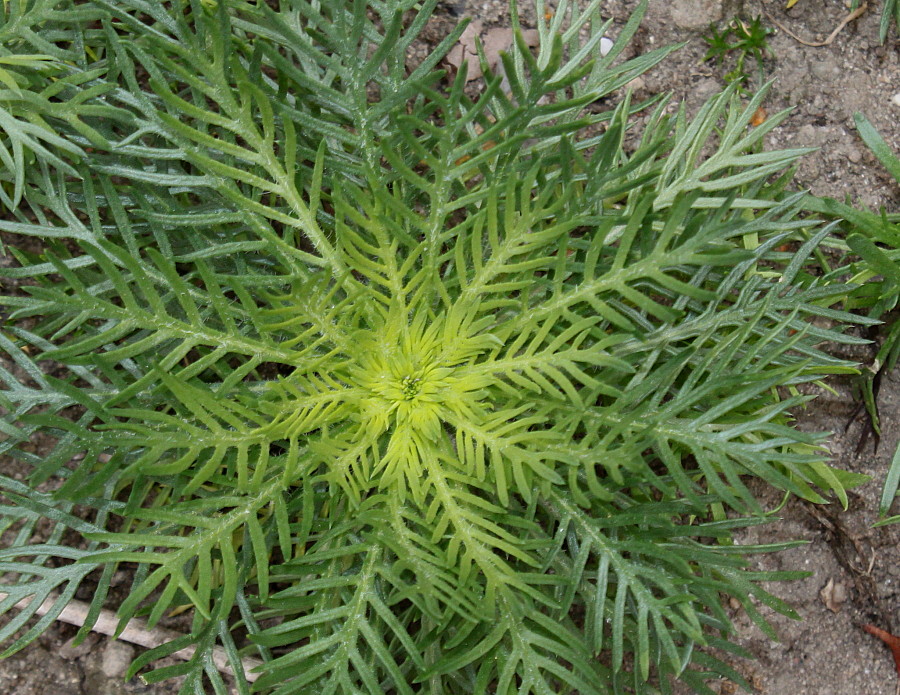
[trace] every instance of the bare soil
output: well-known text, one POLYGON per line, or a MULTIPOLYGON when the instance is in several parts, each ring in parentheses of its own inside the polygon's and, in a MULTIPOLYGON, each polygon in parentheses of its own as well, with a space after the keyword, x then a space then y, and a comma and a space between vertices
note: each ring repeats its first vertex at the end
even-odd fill
MULTIPOLYGON (((832 431, 831 448, 837 465, 872 476, 872 481, 853 491, 847 511, 836 504, 819 508, 795 500, 786 504, 777 523, 745 531, 738 540, 745 544, 803 539, 806 546, 755 559, 759 568, 810 571, 808 579, 767 587, 798 610, 801 622, 771 614, 781 640, 771 641, 740 610, 734 611, 739 640, 757 659, 733 664, 764 695, 896 695, 899 678, 888 649, 859 627, 868 622, 888 630, 900 629, 900 525, 874 528, 881 486, 900 435, 900 372, 885 377, 878 397, 884 436, 863 438, 867 425, 851 380, 836 381, 797 417, 803 429, 832 431)), ((775 26, 775 20, 808 43, 825 40, 850 12, 842 0, 801 0, 788 12, 784 0, 651 0, 648 14, 627 56, 683 40, 687 45, 661 65, 631 85, 638 98, 670 91, 692 111, 723 87, 723 75, 729 68, 701 62, 707 46, 701 38, 711 22, 721 26, 739 16, 747 20, 761 15, 763 24, 773 29, 764 66, 765 78, 775 81, 765 107, 769 114, 792 107, 792 115, 769 136, 767 148, 810 146, 820 148, 799 164, 795 186, 873 209, 900 210, 900 187, 888 177, 854 131, 853 113, 863 112, 895 150, 900 153, 900 42, 893 28, 884 46, 877 41, 881 1, 872 0, 860 18, 848 23, 828 46, 807 46, 775 26)), ((68 644, 76 629, 59 623, 29 647, 0 663, 0 695, 162 695, 177 692, 177 683, 146 686, 135 680, 125 683, 121 676, 134 648, 97 636, 78 649, 68 644)), ((461 17, 482 18, 486 28, 504 24, 506 0, 445 0, 429 27, 429 38, 436 41, 461 17)), ((602 13, 615 20, 612 39, 636 6, 638 0, 605 0, 602 13)), ((725 695, 738 692, 733 683, 711 682, 712 691, 725 695)), ((780 499, 762 488, 759 495, 774 509, 780 499)), ((875 351, 864 348, 855 357, 865 364, 875 351)))

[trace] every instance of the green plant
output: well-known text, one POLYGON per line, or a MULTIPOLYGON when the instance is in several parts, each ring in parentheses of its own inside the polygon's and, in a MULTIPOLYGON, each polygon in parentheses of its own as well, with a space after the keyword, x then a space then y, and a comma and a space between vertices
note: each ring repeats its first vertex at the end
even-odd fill
POLYGON ((749 21, 736 17, 720 31, 714 24, 710 25, 708 34, 702 37, 709 47, 703 61, 714 60, 718 66, 733 62, 734 67, 723 76, 727 84, 737 83, 742 92, 748 94, 747 87, 751 81, 750 69, 747 63, 750 57, 756 62, 757 79, 756 84, 757 89, 765 82, 765 61, 767 54, 771 54, 767 41, 771 29, 762 25, 761 16, 749 21))
MULTIPOLYGON (((858 285, 845 304, 846 309, 865 311, 868 316, 885 322, 880 328, 881 344, 872 365, 864 370, 861 385, 863 401, 875 434, 880 434, 880 420, 876 402, 882 377, 894 370, 900 358, 900 323, 895 314, 900 298, 900 213, 888 214, 883 208, 879 213, 857 209, 847 204, 828 198, 809 200, 810 209, 842 220, 847 248, 856 255, 857 260, 847 268, 841 268, 834 272, 839 275, 848 272, 852 274, 851 282, 858 285)), ((860 137, 892 177, 900 184, 900 160, 864 115, 857 113, 854 118, 860 137)), ((886 515, 900 486, 900 446, 895 452, 880 502, 880 514, 886 515)), ((900 515, 881 522, 889 524, 900 520, 900 515)))
POLYGON ((879 26, 879 37, 882 44, 884 44, 887 38, 891 23, 893 21, 895 31, 900 31, 900 0, 884 0, 882 10, 882 14, 879 26))
MULTIPOLYGON (((22 285, 3 299, 10 316, 3 330, 2 450, 25 476, 2 476, 4 547, 0 551, 6 655, 33 641, 87 581, 91 610, 81 638, 108 600, 116 568, 133 570, 131 589, 116 607, 123 623, 141 614, 153 625, 175 608, 192 610, 192 633, 137 658, 133 672, 191 643, 198 648, 190 662, 145 673, 147 681, 185 675, 184 693, 226 690, 211 657, 214 644, 223 644, 242 693, 250 689, 238 659, 249 652, 264 660, 256 690, 277 693, 668 693, 676 676, 703 693, 708 675, 741 676, 702 646, 739 654, 721 598, 731 594, 770 636, 756 602, 794 614, 759 583, 798 575, 750 570, 743 556, 791 545, 734 546, 732 530, 768 520, 744 476, 817 502, 858 479, 826 465, 821 435, 794 430, 789 412, 810 399, 798 387, 853 366, 818 349, 822 341, 854 342, 820 320, 870 322, 831 308, 849 289, 819 281, 806 264, 828 231, 802 219, 802 195, 785 195, 786 176, 772 178, 805 151, 755 151, 785 112, 749 128, 763 93, 741 106, 734 86, 707 103, 692 121, 657 104, 632 149, 623 144, 635 106, 625 94, 611 111, 585 110, 664 58, 670 48, 616 63, 644 9, 629 20, 609 56, 593 59, 609 23, 563 2, 538 27, 540 42, 533 55, 517 32, 516 49, 474 97, 435 67, 463 30, 461 26, 412 69, 405 56, 436 2, 319 0, 180 2, 42 0, 3 4, 2 46, 18 55, 49 55, 58 72, 29 68, 28 99, 45 103, 40 146, 32 146, 28 167, 6 166, 0 174, 4 231, 19 265, 1 272, 22 285), (53 608, 33 626, 27 622, 45 599, 53 608)), ((4 121, 3 142, 15 152, 16 130, 4 121)), ((17 105, 23 97, 9 84, 1 104, 17 105)))

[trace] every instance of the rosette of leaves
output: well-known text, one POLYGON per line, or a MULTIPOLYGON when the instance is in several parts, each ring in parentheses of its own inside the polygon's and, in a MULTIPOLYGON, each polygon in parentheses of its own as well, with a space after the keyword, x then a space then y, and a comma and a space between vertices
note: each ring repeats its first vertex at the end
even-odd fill
POLYGON ((676 676, 703 693, 707 674, 741 677, 702 646, 738 653, 720 598, 730 594, 771 634, 756 605, 791 611, 759 584, 790 575, 750 571, 743 556, 784 546, 733 546, 732 530, 766 520, 747 477, 816 502, 853 481, 825 464, 821 437, 793 429, 789 412, 807 400, 799 386, 852 367, 818 348, 823 341, 852 341, 831 325, 851 317, 831 308, 847 288, 818 283, 808 261, 826 231, 798 215, 802 197, 784 194, 785 177, 771 179, 804 151, 760 151, 759 142, 786 114, 749 127, 762 95, 741 106, 732 89, 710 100, 692 120, 664 104, 635 105, 621 89, 670 50, 620 59, 644 7, 623 26, 611 53, 600 59, 598 41, 610 28, 596 12, 561 3, 552 17, 537 3, 539 45, 532 53, 519 38, 498 73, 473 94, 438 65, 463 30, 460 26, 415 66, 406 57, 436 2, 315 0, 186 2, 44 1, 3 4, 2 46, 9 54, 50 56, 54 73, 23 64, 1 102, 21 122, 28 119, 18 91, 45 108, 27 154, 6 119, 2 143, 25 167, 3 160, 1 229, 17 262, 7 269, 1 402, 7 475, 3 476, 2 637, 10 655, 37 637, 76 594, 91 603, 83 638, 104 604, 154 625, 172 611, 192 611, 191 633, 137 658, 133 672, 188 645, 197 647, 191 660, 144 674, 149 681, 182 675, 184 693, 226 692, 212 649, 224 646, 240 693, 592 693, 668 691, 676 676), (132 577, 127 596, 110 589, 117 569, 132 577), (244 673, 240 658, 251 653, 264 662, 257 674, 244 673), (639 137, 628 132, 638 110, 646 121, 639 137), (32 622, 39 604, 51 611, 32 622))

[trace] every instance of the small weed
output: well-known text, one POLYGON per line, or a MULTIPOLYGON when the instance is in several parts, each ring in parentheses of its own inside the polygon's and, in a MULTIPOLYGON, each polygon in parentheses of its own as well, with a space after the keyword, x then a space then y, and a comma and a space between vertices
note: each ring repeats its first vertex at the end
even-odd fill
MULTIPOLYGON (((120 570, 133 574, 129 595, 116 607, 121 626, 140 616, 149 629, 172 613, 190 612, 191 632, 138 656, 128 675, 192 646, 190 661, 141 673, 148 684, 178 676, 182 695, 228 691, 217 654, 224 654, 239 695, 417 695, 656 694, 678 681, 696 693, 709 693, 707 678, 726 677, 750 691, 725 656, 740 653, 722 598, 728 596, 772 640, 776 635, 758 607, 798 618, 766 585, 804 573, 757 570, 740 555, 792 547, 791 541, 736 547, 731 533, 769 520, 749 477, 811 502, 840 499, 864 477, 828 466, 823 434, 795 429, 792 412, 811 399, 799 387, 858 369, 821 347, 865 342, 843 329, 881 321, 838 308, 856 288, 819 274, 815 253, 831 232, 805 213, 806 195, 787 193, 791 167, 808 149, 762 150, 764 140, 789 114, 783 110, 748 129, 765 98, 765 89, 742 105, 737 82, 708 100, 693 117, 656 104, 635 146, 624 147, 638 108, 625 100, 600 113, 586 110, 665 58, 672 46, 616 62, 650 5, 642 0, 601 61, 605 23, 595 2, 547 18, 529 47, 516 21, 502 71, 471 91, 462 70, 451 80, 440 65, 467 28, 460 23, 411 71, 405 61, 439 0, 178 0, 52 0, 0 2, 0 153, 0 224, 16 266, 0 268, 0 455, 5 456, 0 477, 0 656, 9 656, 37 639, 78 593, 91 597, 81 640, 115 599, 111 582, 120 570)), ((716 35, 720 56, 763 65, 766 32, 756 21, 716 35)), ((881 239, 873 235, 857 245, 882 277, 881 239)))
POLYGON ((709 46, 703 61, 713 60, 720 66, 732 63, 734 67, 723 76, 728 84, 737 83, 742 92, 748 93, 746 86, 750 80, 748 58, 755 60, 757 71, 757 85, 764 83, 765 67, 765 58, 772 55, 767 42, 771 29, 762 25, 760 16, 748 22, 736 17, 720 31, 715 25, 710 25, 709 34, 703 37, 709 46))

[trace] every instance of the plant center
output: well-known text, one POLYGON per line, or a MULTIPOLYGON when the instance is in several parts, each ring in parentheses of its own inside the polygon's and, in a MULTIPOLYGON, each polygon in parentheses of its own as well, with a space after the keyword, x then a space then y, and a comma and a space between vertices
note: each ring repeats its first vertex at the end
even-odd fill
POLYGON ((478 419, 485 405, 485 389, 491 381, 485 374, 471 374, 473 363, 489 348, 496 345, 496 339, 488 335, 467 335, 464 327, 447 328, 444 317, 434 318, 429 325, 403 317, 391 317, 380 330, 367 331, 356 336, 355 343, 359 350, 355 366, 349 374, 351 382, 365 393, 358 402, 359 421, 368 436, 377 436, 384 433, 403 438, 412 437, 418 442, 435 442, 440 436, 444 423, 453 426, 456 421, 478 419))
POLYGON ((402 378, 401 383, 400 390, 406 400, 412 400, 420 393, 421 387, 421 378, 408 375, 402 378))

